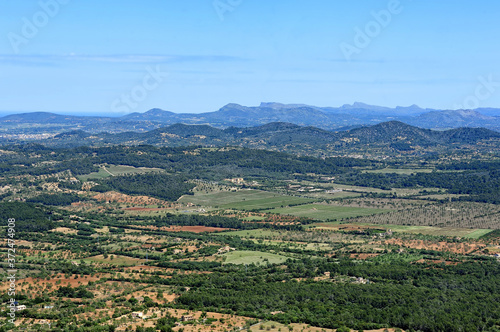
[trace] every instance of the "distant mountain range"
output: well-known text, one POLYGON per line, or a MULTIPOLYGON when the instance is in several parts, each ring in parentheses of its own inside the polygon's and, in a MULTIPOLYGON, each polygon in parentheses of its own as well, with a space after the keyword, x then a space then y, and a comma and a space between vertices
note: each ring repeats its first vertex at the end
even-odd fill
POLYGON ((312 126, 326 130, 342 130, 396 120, 418 127, 432 129, 446 129, 464 127, 482 127, 494 130, 500 131, 500 109, 487 108, 474 110, 445 110, 423 109, 415 105, 407 107, 399 107, 391 108, 364 104, 357 102, 351 105, 346 104, 340 107, 320 107, 298 104, 288 105, 277 103, 263 103, 256 107, 248 107, 236 104, 229 104, 214 112, 200 113, 175 113, 158 109, 153 109, 143 113, 133 113, 119 117, 77 116, 64 115, 42 112, 9 115, 0 118, 0 134, 7 132, 17 134, 57 133, 72 130, 82 130, 92 133, 106 132, 115 133, 130 131, 143 132, 178 123, 199 125, 203 124, 218 128, 258 126, 274 122, 285 122, 303 126, 312 126))

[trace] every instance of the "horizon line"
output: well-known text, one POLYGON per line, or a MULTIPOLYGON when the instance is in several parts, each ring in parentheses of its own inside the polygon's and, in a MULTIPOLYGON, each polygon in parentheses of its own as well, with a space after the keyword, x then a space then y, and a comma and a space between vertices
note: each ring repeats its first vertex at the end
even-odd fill
POLYGON ((429 108, 422 108, 416 104, 414 104, 407 106, 396 106, 394 107, 368 104, 361 102, 355 102, 351 104, 346 103, 340 106, 320 106, 298 103, 289 103, 289 104, 277 102, 261 102, 261 104, 257 106, 247 106, 236 103, 228 103, 221 107, 215 111, 201 112, 197 113, 191 112, 177 112, 168 110, 158 107, 151 108, 142 112, 116 113, 93 111, 89 112, 75 111, 70 111, 66 112, 62 111, 47 111, 25 110, 19 110, 15 111, 9 110, 0 110, 0 117, 3 117, 13 115, 18 115, 38 113, 47 113, 57 115, 62 115, 88 117, 104 117, 117 118, 133 114, 144 114, 152 110, 159 110, 176 114, 202 114, 216 112, 228 105, 236 105, 246 107, 261 107, 262 104, 275 104, 287 106, 293 105, 298 107, 302 106, 320 108, 341 108, 347 105, 352 107, 356 104, 361 104, 374 107, 382 107, 391 110, 395 110, 398 108, 404 108, 417 107, 424 111, 475 111, 487 109, 494 109, 500 111, 500 107, 488 106, 471 109, 451 109, 429 108))

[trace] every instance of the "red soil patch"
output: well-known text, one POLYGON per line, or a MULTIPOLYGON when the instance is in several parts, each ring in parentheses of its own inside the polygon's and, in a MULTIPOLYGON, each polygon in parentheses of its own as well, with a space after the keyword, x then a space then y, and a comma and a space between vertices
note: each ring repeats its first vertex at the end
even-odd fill
MULTIPOLYGON (((109 191, 111 192, 100 193, 93 196, 93 198, 99 201, 108 202, 114 202, 127 204, 140 205, 161 205, 172 208, 181 206, 179 204, 166 201, 147 196, 133 196, 119 193, 114 191, 109 191)), ((128 209, 134 209, 133 207, 128 209)))
POLYGON ((433 260, 419 259, 421 260, 417 260, 416 263, 437 264, 445 263, 443 264, 447 265, 455 265, 459 264, 457 262, 453 262, 444 260, 433 260))
POLYGON ((70 204, 72 205, 70 206, 77 207, 92 207, 93 205, 92 203, 82 202, 74 202, 70 204))
MULTIPOLYGON (((89 276, 85 276, 79 277, 75 279, 76 276, 72 276, 71 278, 65 278, 63 274, 59 274, 51 276, 49 280, 29 277, 27 278, 16 280, 16 289, 27 289, 31 286, 36 286, 46 288, 47 285, 52 284, 52 290, 58 289, 60 287, 69 285, 72 287, 77 287, 81 285, 87 285, 91 281, 98 281, 101 277, 94 276, 94 277, 89 276), (25 286, 21 284, 26 283, 25 286)), ((9 284, 5 283, 0 286, 0 290, 5 290, 9 288, 9 284)))
POLYGON ((379 253, 352 253, 351 255, 350 253, 350 258, 355 258, 364 260, 370 258, 375 257, 379 255, 379 253))

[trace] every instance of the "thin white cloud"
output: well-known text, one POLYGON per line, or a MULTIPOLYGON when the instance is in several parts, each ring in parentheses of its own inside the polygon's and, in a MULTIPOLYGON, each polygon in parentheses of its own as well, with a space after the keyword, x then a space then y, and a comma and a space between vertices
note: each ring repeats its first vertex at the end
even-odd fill
POLYGON ((136 55, 132 54, 116 55, 81 55, 77 54, 55 55, 14 55, 0 54, 0 63, 12 65, 33 66, 56 66, 64 62, 74 61, 81 62, 97 62, 101 63, 132 64, 151 64, 185 62, 225 62, 246 61, 246 59, 232 56, 216 55, 203 56, 197 55, 136 55))

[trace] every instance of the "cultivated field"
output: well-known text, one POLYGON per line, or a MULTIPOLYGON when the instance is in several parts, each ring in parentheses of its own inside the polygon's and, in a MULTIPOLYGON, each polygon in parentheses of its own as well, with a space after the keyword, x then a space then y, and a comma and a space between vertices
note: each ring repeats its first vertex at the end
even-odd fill
POLYGON ((424 204, 416 207, 389 212, 385 214, 362 217, 357 219, 356 222, 370 224, 392 224, 410 226, 432 226, 456 228, 485 229, 500 229, 500 208, 498 205, 472 202, 453 202, 451 203, 443 203, 439 204, 433 203, 424 204))
POLYGON ((479 238, 484 235, 490 233, 492 229, 481 229, 459 228, 446 227, 426 226, 413 226, 397 225, 377 224, 355 223, 351 223, 326 222, 313 224, 310 226, 316 229, 322 229, 336 231, 362 231, 366 229, 375 229, 390 230, 396 233, 400 233, 419 234, 435 236, 464 237, 475 239, 479 238))
POLYGON ((349 218, 383 213, 389 211, 384 209, 351 207, 337 206, 322 204, 306 204, 304 205, 272 209, 265 212, 270 212, 282 214, 287 214, 295 216, 321 220, 329 220, 349 218))
POLYGON ((274 264, 281 263, 286 261, 287 257, 270 253, 254 251, 232 251, 223 255, 225 258, 224 264, 274 264))
POLYGON ((120 266, 131 266, 140 265, 144 263, 146 261, 143 259, 139 259, 125 256, 117 255, 110 255, 106 258, 105 259, 102 254, 97 256, 91 257, 83 260, 86 262, 93 262, 110 264, 120 266))
POLYGON ((86 181, 89 179, 99 179, 112 176, 116 176, 132 174, 142 174, 150 172, 158 172, 163 170, 156 168, 150 168, 142 167, 138 168, 130 166, 120 165, 107 165, 101 167, 98 172, 91 173, 87 175, 82 175, 77 177, 82 181, 86 181))
POLYGON ((197 205, 225 209, 250 210, 255 210, 268 209, 276 207, 285 206, 292 204, 303 204, 315 201, 314 199, 303 198, 294 196, 288 196, 257 190, 241 190, 237 191, 232 191, 209 193, 196 193, 192 196, 183 196, 179 201, 183 203, 191 203, 197 205))

